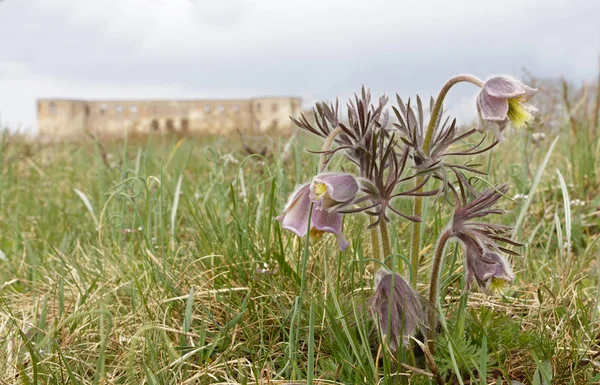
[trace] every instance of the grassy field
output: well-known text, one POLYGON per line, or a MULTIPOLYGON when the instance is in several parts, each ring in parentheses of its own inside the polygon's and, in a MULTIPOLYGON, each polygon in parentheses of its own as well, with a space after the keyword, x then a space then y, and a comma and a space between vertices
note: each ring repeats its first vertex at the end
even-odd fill
MULTIPOLYGON (((315 173, 318 159, 304 149, 319 150, 318 142, 301 133, 292 140, 270 139, 267 157, 246 155, 237 138, 151 138, 105 143, 39 144, 4 135, 0 150, 0 384, 287 384, 291 383, 342 384, 388 384, 401 377, 417 384, 432 383, 428 371, 418 358, 411 365, 400 367, 379 346, 379 338, 365 307, 372 290, 374 269, 367 246, 366 217, 354 216, 343 225, 351 246, 341 254, 330 234, 310 243, 306 267, 301 265, 305 241, 286 231, 275 221, 292 189, 315 173)), ((580 115, 554 122, 557 131, 534 143, 531 131, 517 131, 479 161, 488 171, 491 182, 510 182, 513 199, 500 201, 508 213, 501 220, 515 227, 515 238, 526 245, 516 250, 522 255, 512 259, 516 280, 503 294, 464 293, 463 255, 456 243, 448 247, 442 278, 446 330, 437 342, 435 361, 447 383, 478 384, 520 382, 524 384, 600 384, 599 254, 600 192, 598 125, 587 115, 580 115)), ((428 197, 425 206, 421 282, 426 282, 435 240, 450 218, 450 211, 428 197)), ((392 247, 399 255, 409 255, 410 222, 395 219, 390 226, 392 247)), ((410 213, 411 201, 398 201, 397 206, 410 213)))

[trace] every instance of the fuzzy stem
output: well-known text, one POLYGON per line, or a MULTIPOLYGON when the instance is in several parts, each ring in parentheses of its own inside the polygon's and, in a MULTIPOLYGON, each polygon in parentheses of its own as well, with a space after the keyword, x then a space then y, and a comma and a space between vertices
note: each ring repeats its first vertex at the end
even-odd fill
MULTIPOLYGON (((429 325, 428 333, 429 349, 433 354, 435 347, 433 341, 435 337, 436 327, 436 317, 435 310, 439 302, 438 296, 440 275, 445 245, 452 235, 452 229, 448 229, 443 232, 438 241, 433 263, 432 268, 429 292, 429 300, 432 306, 429 311, 428 321, 429 325)), ((437 310, 441 312, 441 308, 437 310)))
MULTIPOLYGON (((383 251, 382 260, 385 260, 391 253, 391 249, 388 228, 387 223, 386 221, 382 219, 379 223, 380 231, 381 234, 383 251)), ((385 264, 389 267, 391 267, 390 264, 390 260, 385 264)))
MULTIPOLYGON (((332 131, 330 133, 325 140, 322 148, 322 152, 328 151, 337 135, 341 133, 343 131, 342 130, 339 126, 332 131)), ((320 166, 319 171, 321 172, 325 169, 328 159, 328 154, 324 153, 321 154, 320 162, 320 166)))
MULTIPOLYGON (((428 154, 436 124, 442 111, 443 101, 451 88, 456 84, 462 82, 468 82, 479 87, 483 86, 483 81, 471 75, 457 75, 446 82, 440 91, 435 101, 424 140, 422 149, 425 154, 428 154)), ((413 288, 416 288, 419 264, 421 226, 421 222, 414 222, 412 228, 411 253, 411 261, 412 277, 411 284, 413 288)), ((423 200, 422 196, 417 196, 414 201, 413 212, 413 216, 420 218, 422 214, 423 200)), ((423 182, 423 177, 416 177, 416 184, 417 186, 423 182)), ((417 191, 422 192, 423 186, 417 191)))
MULTIPOLYGON (((377 260, 381 260, 383 259, 381 255, 380 246, 379 236, 378 229, 375 227, 370 230, 371 236, 371 240, 373 252, 373 258, 377 260)), ((375 219, 371 218, 371 224, 373 224, 375 220, 375 219)))
POLYGON ((441 114, 444 99, 451 88, 456 84, 462 82, 468 82, 479 87, 483 87, 484 82, 476 77, 470 75, 466 75, 458 75, 451 78, 444 84, 437 97, 433 108, 424 140, 423 145, 423 150, 426 154, 429 150, 435 126, 439 118, 440 112, 441 114))
MULTIPOLYGON (((421 229, 421 222, 413 222, 412 228, 411 251, 411 268, 412 272, 411 277, 411 285, 414 290, 416 288, 419 264, 420 239, 421 229)), ((417 196, 414 201, 413 212, 413 217, 421 218, 422 212, 422 196, 417 196)), ((423 177, 419 176, 416 180, 417 186, 423 182, 423 177)))

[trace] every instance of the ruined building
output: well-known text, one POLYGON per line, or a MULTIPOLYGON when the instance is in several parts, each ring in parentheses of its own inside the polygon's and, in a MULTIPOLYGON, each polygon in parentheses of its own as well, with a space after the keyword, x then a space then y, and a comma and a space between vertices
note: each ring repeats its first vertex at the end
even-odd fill
POLYGON ((62 138, 82 136, 86 131, 101 136, 120 136, 129 133, 149 133, 153 131, 160 133, 175 132, 205 134, 227 134, 239 130, 246 133, 262 133, 271 131, 281 133, 289 133, 293 127, 289 116, 298 116, 301 112, 301 99, 296 97, 268 97, 242 100, 185 100, 175 101, 143 100, 93 100, 41 99, 37 100, 37 111, 39 132, 42 136, 62 138))

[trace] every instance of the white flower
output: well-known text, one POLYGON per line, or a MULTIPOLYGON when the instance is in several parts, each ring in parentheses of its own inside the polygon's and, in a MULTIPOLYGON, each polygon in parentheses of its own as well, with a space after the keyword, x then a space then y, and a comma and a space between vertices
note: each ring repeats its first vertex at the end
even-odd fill
POLYGON ((524 200, 528 199, 528 195, 522 194, 515 194, 513 198, 513 200, 517 201, 524 200))
POLYGON ((532 134, 532 138, 534 143, 540 142, 541 141, 545 139, 546 135, 545 133, 541 132, 536 132, 532 134))
POLYGON ((586 202, 578 199, 575 199, 570 201, 570 206, 575 207, 581 207, 586 205, 586 202))

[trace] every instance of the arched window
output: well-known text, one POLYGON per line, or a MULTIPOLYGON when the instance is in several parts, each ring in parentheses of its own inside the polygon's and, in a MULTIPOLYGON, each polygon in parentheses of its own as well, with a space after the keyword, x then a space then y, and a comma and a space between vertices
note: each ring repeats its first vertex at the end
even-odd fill
POLYGON ((134 105, 130 107, 130 110, 132 114, 136 114, 138 111, 138 107, 135 105, 134 105))
POLYGON ((56 104, 53 102, 52 101, 49 105, 49 114, 51 115, 55 115, 57 110, 56 104))

